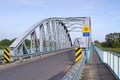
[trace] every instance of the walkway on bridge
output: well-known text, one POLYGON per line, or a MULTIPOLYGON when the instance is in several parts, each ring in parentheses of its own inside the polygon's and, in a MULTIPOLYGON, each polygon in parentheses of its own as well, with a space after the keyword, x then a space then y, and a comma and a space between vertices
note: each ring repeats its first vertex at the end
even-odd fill
POLYGON ((90 59, 88 63, 88 64, 85 65, 84 70, 82 76, 83 74, 82 79, 79 80, 117 80, 110 71, 107 67, 107 66, 101 63, 100 59, 99 59, 97 54, 94 48, 92 51, 91 57, 90 55, 90 59))

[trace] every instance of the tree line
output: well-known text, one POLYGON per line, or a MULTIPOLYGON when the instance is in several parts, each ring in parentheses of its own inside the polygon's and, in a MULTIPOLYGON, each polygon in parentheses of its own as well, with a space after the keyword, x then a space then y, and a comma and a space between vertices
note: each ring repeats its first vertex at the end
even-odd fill
POLYGON ((10 40, 8 39, 4 39, 0 41, 0 48, 5 48, 10 46, 15 39, 10 40))
POLYGON ((96 41, 93 42, 98 43, 103 47, 114 48, 120 48, 120 33, 110 33, 106 35, 105 38, 106 41, 105 42, 101 42, 100 44, 100 42, 96 40, 96 41))
MULTIPOLYGON (((0 41, 0 48, 7 48, 17 39, 15 38, 11 40, 8 39, 4 39, 0 41)), ((30 47, 30 40, 26 39, 25 44, 26 42, 27 47, 30 47)))

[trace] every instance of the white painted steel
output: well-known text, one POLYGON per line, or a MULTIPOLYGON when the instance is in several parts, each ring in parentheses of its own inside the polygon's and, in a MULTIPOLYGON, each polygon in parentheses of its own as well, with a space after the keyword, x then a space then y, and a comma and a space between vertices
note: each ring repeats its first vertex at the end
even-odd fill
POLYGON ((118 76, 118 56, 114 55, 114 70, 117 76, 118 76))
POLYGON ((3 55, 4 53, 4 49, 0 49, 0 55, 3 55))
POLYGON ((107 62, 107 52, 105 51, 103 51, 103 60, 106 64, 107 62))
POLYGON ((114 56, 111 52, 111 65, 110 66, 113 71, 114 60, 113 56, 114 58, 114 56))
MULTIPOLYGON (((19 55, 28 54, 28 52, 26 45, 26 42, 25 42, 29 36, 30 41, 31 45, 30 43, 30 50, 29 52, 32 53, 36 53, 48 51, 55 50, 53 51, 58 50, 71 47, 72 45, 71 36, 70 38, 69 30, 71 30, 71 31, 75 29, 74 24, 78 23, 82 25, 83 26, 84 24, 88 24, 90 29, 91 29, 90 21, 90 17, 72 17, 64 18, 60 18, 54 17, 56 18, 48 18, 40 21, 31 27, 15 40, 10 46, 10 52, 13 52, 10 54, 19 55), (72 25, 70 28, 69 26, 72 24, 72 25)), ((89 36, 87 41, 90 41, 91 36, 89 36)), ((87 45, 91 44, 91 42, 85 42, 90 44, 87 45)), ((82 27, 80 26, 79 26, 80 28, 82 27)))
POLYGON ((110 67, 111 63, 111 55, 108 51, 108 64, 110 67))
MULTIPOLYGON (((108 51, 103 51, 103 60, 102 58, 103 63, 109 64, 108 65, 111 69, 114 74, 115 74, 118 79, 119 80, 120 80, 120 55, 119 54, 108 51)), ((100 50, 99 52, 100 49, 96 47, 95 47, 95 48, 99 54, 100 50)), ((99 55, 100 57, 100 54, 99 55)))

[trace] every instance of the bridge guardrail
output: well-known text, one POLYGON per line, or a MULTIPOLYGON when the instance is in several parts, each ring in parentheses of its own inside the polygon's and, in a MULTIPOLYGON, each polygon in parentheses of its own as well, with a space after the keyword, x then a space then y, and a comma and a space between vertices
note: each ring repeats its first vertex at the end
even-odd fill
POLYGON ((120 55, 116 53, 108 51, 103 51, 97 47, 95 45, 94 47, 98 54, 100 59, 104 65, 105 63, 111 71, 118 80, 120 80, 120 55))
POLYGON ((89 59, 90 54, 92 49, 92 45, 90 45, 87 50, 85 48, 82 52, 83 57, 76 63, 72 66, 72 67, 66 74, 62 79, 63 80, 79 80, 81 77, 81 73, 83 72, 83 68, 85 64, 89 59))
POLYGON ((75 66, 72 66, 72 67, 66 74, 62 79, 63 80, 79 80, 80 79, 80 75, 83 69, 83 67, 85 64, 85 57, 82 57, 78 62, 73 65, 75 66))
POLYGON ((0 55, 0 63, 3 63, 4 58, 3 55, 0 55))
MULTIPOLYGON (((33 57, 40 56, 40 57, 43 56, 54 53, 61 51, 68 50, 69 49, 73 49, 71 48, 65 48, 67 49, 63 49, 54 51, 44 52, 40 52, 31 54, 17 55, 13 56, 15 55, 10 55, 10 62, 21 61, 26 60, 24 59, 29 59, 33 57)), ((0 56, 0 63, 4 63, 4 54, 3 54, 1 55, 0 56)))
MULTIPOLYGON (((44 55, 47 55, 52 53, 58 52, 62 50, 63 52, 64 50, 71 49, 71 48, 66 48, 66 49, 56 50, 56 51, 49 51, 49 52, 38 52, 38 53, 33 53, 33 54, 24 54, 24 55, 18 55, 18 56, 9 56, 14 59, 13 60, 17 61, 16 60, 20 60, 21 61, 21 60, 29 59, 33 57, 40 56, 40 57, 44 55)), ((12 60, 12 59, 11 60, 12 60)))
POLYGON ((23 61, 21 60, 29 59, 33 57, 40 56, 40 52, 39 54, 37 53, 33 54, 26 54, 18 56, 10 56, 11 60, 11 62, 18 61, 18 60, 23 61))
POLYGON ((4 49, 1 49, 0 47, 0 55, 3 55, 4 53, 4 49))
POLYGON ((90 56, 92 49, 93 46, 91 44, 88 49, 87 51, 86 49, 86 61, 84 62, 88 63, 90 56))
POLYGON ((3 59, 4 49, 0 49, 0 63, 4 62, 3 61, 3 59))

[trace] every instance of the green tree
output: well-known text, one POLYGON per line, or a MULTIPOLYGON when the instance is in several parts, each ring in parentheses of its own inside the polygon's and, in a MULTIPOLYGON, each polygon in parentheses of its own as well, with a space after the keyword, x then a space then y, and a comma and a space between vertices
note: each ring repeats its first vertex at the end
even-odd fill
POLYGON ((109 33, 111 34, 107 34, 105 38, 106 40, 106 45, 107 47, 120 48, 120 33, 109 33))
POLYGON ((11 44, 12 43, 18 38, 15 38, 11 40, 11 44))
POLYGON ((99 43, 99 41, 97 40, 95 40, 94 43, 99 43))
POLYGON ((10 46, 10 45, 12 42, 8 39, 4 39, 0 41, 0 47, 3 48, 10 46))
POLYGON ((30 41, 31 40, 27 39, 25 41, 26 46, 29 47, 30 47, 30 41))

